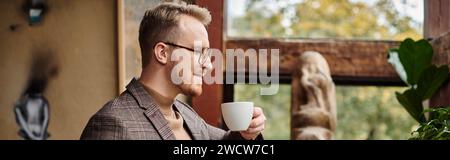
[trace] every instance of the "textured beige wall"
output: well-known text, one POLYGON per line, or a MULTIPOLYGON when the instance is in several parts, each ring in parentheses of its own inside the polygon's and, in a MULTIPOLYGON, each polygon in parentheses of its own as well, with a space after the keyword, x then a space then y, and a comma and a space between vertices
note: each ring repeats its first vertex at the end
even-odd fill
POLYGON ((117 95, 117 91, 116 28, 116 0, 47 0, 50 9, 42 24, 32 27, 28 26, 24 14, 21 9, 24 0, 1 0, 0 5, 0 114, 0 139, 21 139, 17 134, 18 129, 13 112, 13 105, 23 90, 28 76, 30 62, 33 52, 40 49, 49 50, 55 53, 60 67, 59 75, 50 82, 45 95, 49 99, 51 115, 49 127, 50 139, 78 139, 89 117, 93 114, 107 101, 117 95), (10 31, 10 25, 18 25, 17 31, 10 31))

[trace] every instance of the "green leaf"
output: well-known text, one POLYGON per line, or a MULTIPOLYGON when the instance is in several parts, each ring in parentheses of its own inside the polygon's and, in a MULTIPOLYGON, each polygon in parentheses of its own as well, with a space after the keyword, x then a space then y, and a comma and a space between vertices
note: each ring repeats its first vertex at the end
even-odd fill
POLYGON ((400 61, 398 53, 399 51, 398 47, 393 49, 389 49, 387 59, 388 63, 390 63, 394 68, 397 73, 401 79, 403 81, 407 84, 408 84, 407 79, 406 73, 404 68, 401 62, 400 61))
POLYGON ((417 95, 416 91, 412 89, 408 89, 402 94, 398 92, 396 92, 396 97, 397 99, 400 103, 414 119, 420 123, 426 122, 425 117, 423 113, 423 108, 422 101, 416 98, 418 96, 417 95))
POLYGON ((445 81, 448 78, 449 68, 445 65, 438 68, 437 67, 433 65, 425 69, 422 74, 421 74, 417 84, 417 92, 422 101, 431 98, 434 94, 445 81))
POLYGON ((424 110, 424 113, 429 112, 437 116, 435 116, 425 123, 420 123, 419 127, 416 131, 412 132, 413 134, 411 138, 409 139, 424 140, 450 140, 450 133, 448 124, 448 120, 450 120, 450 108, 432 108, 424 110))
POLYGON ((405 40, 400 44, 399 53, 399 58, 404 68, 407 75, 407 83, 413 86, 416 85, 420 75, 422 72, 424 70, 431 65, 431 63, 433 52, 432 47, 429 43, 428 41, 424 40, 423 39, 416 42, 415 41, 409 38, 405 40))

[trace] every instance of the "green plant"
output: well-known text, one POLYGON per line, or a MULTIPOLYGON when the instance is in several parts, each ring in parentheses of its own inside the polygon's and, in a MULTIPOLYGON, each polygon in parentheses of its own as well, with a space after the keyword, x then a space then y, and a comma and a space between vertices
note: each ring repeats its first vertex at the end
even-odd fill
MULTIPOLYGON (((400 48, 389 49, 388 62, 392 64, 402 80, 410 87, 402 93, 396 92, 396 98, 400 103, 414 119, 420 123, 420 127, 415 131, 413 133, 413 137, 410 139, 450 139, 449 127, 450 113, 450 109, 448 108, 430 109, 424 110, 423 101, 430 99, 440 87, 448 78, 449 68, 445 65, 438 67, 432 64, 433 50, 428 41, 424 40, 415 41, 409 38, 400 43, 400 48), (431 113, 428 119, 426 118, 425 113, 431 113)), ((434 107, 442 107, 440 106, 431 106, 434 107)))
POLYGON ((423 112, 428 112, 435 117, 429 120, 429 121, 425 123, 421 123, 418 129, 412 133, 412 137, 409 139, 414 140, 450 140, 450 108, 439 108, 435 109, 428 109, 423 112))
POLYGON ((426 119, 424 115, 424 107, 422 102, 432 97, 442 84, 446 81, 450 69, 445 65, 438 67, 431 63, 433 52, 432 46, 425 40, 414 41, 414 40, 408 38, 401 43, 399 48, 391 49, 389 51, 388 58, 388 62, 392 64, 401 78, 410 88, 402 93, 396 92, 397 99, 400 103, 414 119, 420 123, 426 122, 426 119))

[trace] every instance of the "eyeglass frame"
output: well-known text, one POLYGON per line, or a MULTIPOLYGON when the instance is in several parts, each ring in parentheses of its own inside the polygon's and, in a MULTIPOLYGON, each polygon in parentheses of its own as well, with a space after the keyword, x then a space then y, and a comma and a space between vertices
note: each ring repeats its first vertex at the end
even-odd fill
MULTIPOLYGON (((207 62, 208 59, 211 59, 211 53, 210 48, 206 47, 204 48, 202 48, 202 53, 201 53, 199 58, 198 61, 199 64, 202 65, 207 62), (202 59, 203 57, 203 61, 202 59)), ((184 46, 169 42, 162 42, 162 43, 172 46, 185 49, 191 51, 195 53, 197 53, 194 49, 184 46)))

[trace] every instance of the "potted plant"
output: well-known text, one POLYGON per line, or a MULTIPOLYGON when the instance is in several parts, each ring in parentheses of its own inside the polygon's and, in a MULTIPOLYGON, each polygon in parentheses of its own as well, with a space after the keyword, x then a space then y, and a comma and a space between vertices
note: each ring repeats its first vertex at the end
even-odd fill
POLYGON ((392 64, 402 80, 408 85, 408 89, 402 93, 396 92, 396 97, 399 102, 414 119, 420 123, 420 125, 418 129, 412 133, 413 135, 412 139, 450 139, 450 114, 449 108, 439 108, 444 106, 431 106, 431 108, 438 108, 440 109, 425 109, 424 103, 431 98, 440 87, 448 79, 449 68, 445 65, 439 67, 432 64, 433 51, 432 47, 428 41, 424 40, 415 41, 408 38, 403 41, 398 48, 390 49, 388 55, 388 62, 392 64), (426 113, 430 113, 429 116, 425 116, 426 113))

